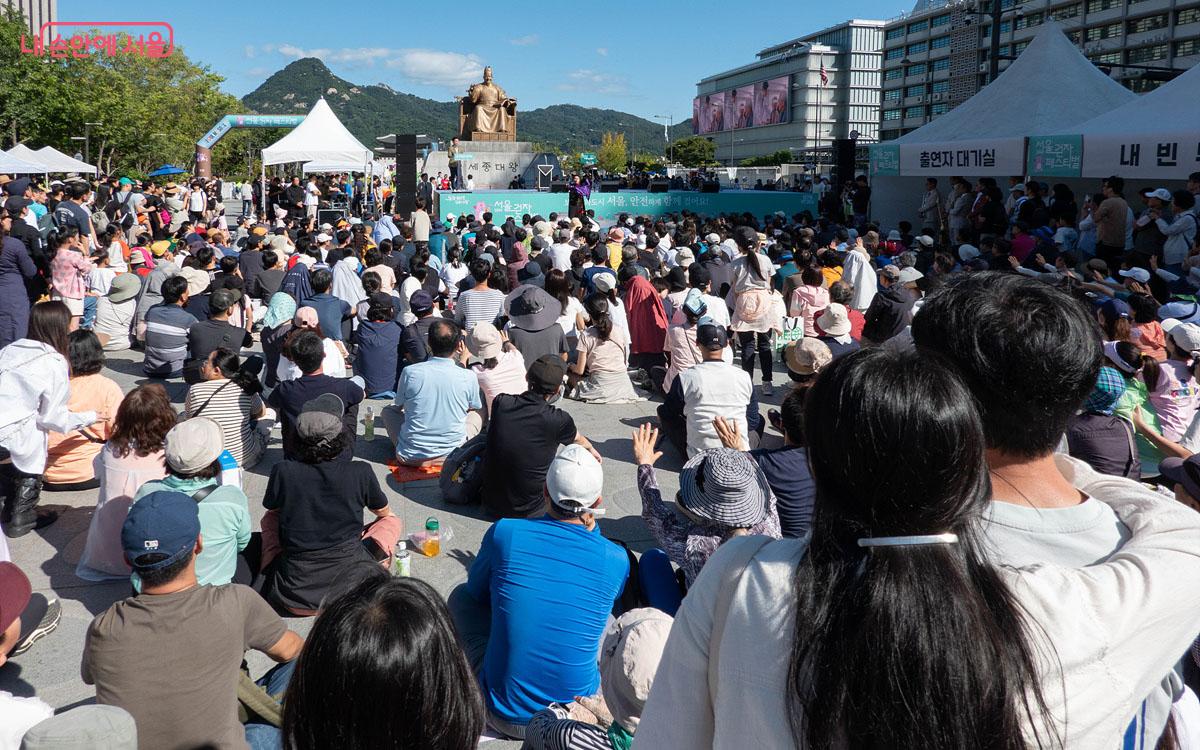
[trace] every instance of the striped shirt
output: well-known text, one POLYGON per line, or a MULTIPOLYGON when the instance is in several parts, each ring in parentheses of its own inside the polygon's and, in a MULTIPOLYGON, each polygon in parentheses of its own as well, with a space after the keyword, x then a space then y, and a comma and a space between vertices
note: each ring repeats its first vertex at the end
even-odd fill
POLYGON ((188 330, 191 325, 197 322, 196 318, 178 305, 162 303, 150 308, 145 314, 145 348, 144 371, 147 375, 166 377, 181 373, 188 350, 188 330))
POLYGON ((566 707, 560 704, 555 703, 533 715, 527 726, 525 737, 526 746, 532 750, 613 750, 613 746, 605 729, 595 725, 569 719, 566 707))
POLYGON ((262 441, 253 430, 252 422, 263 410, 263 402, 259 394, 250 394, 228 379, 200 381, 190 387, 185 401, 184 410, 189 419, 199 415, 216 421, 221 428, 224 449, 229 451, 241 466, 256 462, 261 455, 264 447, 262 441))
POLYGON ((501 291, 491 288, 482 290, 470 289, 459 294, 456 304, 456 318, 460 323, 465 331, 470 331, 478 322, 492 322, 500 315, 506 294, 501 291))

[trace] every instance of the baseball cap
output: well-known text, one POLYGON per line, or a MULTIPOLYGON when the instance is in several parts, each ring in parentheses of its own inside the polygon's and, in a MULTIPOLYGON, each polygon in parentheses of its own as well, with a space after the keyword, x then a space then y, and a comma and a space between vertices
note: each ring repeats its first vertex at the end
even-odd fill
POLYGON ((32 594, 31 584, 26 575, 13 562, 3 561, 0 565, 0 634, 17 620, 28 605, 32 594))
POLYGON ((4 202, 4 207, 10 214, 15 215, 33 202, 29 199, 19 196, 9 196, 4 202))
POLYGON ((912 267, 907 267, 899 270, 898 281, 904 284, 913 283, 924 277, 924 274, 912 267))
POLYGON ((694 252, 688 247, 681 247, 676 254, 675 261, 678 266, 685 269, 691 266, 695 261, 694 252))
POLYGON ((551 462, 546 475, 546 489, 552 503, 562 510, 572 513, 580 513, 589 512, 598 515, 603 514, 603 509, 591 507, 600 499, 603 489, 603 471, 598 461, 582 446, 573 443, 562 448, 551 462))
POLYGON ((878 274, 887 279, 894 282, 900 280, 900 271, 895 265, 887 265, 877 270, 878 274))
POLYGON ((316 240, 317 244, 323 244, 331 241, 332 237, 328 234, 324 232, 322 232, 317 235, 316 240))
POLYGON ((212 465, 224 450, 222 432, 218 423, 208 417, 194 417, 174 426, 166 435, 165 457, 167 465, 175 472, 181 474, 194 474, 212 465))
POLYGON ((967 244, 963 244, 958 249, 958 254, 963 264, 980 257, 981 253, 979 249, 973 245, 967 244))
POLYGON ((1188 353, 1200 352, 1200 326, 1193 323, 1186 323, 1173 319, 1169 319, 1162 322, 1162 327, 1164 331, 1174 342, 1179 348, 1188 353))
POLYGON ((3 187, 6 194, 12 196, 21 196, 31 184, 31 180, 27 178, 19 178, 6 183, 3 187))
POLYGON ((239 302, 241 298, 240 292, 227 288, 222 288, 214 291, 211 295, 209 302, 210 310, 215 313, 222 313, 228 310, 239 302))
MULTIPOLYGON (((1114 320, 1118 318, 1132 319, 1132 311, 1129 305, 1124 301, 1114 297, 1106 300, 1100 305, 1100 309, 1108 320, 1114 320)), ((1164 330, 1166 330, 1166 325, 1164 325, 1164 330)))
POLYGON ((703 298, 703 294, 697 289, 694 288, 689 290, 685 298, 682 306, 685 311, 691 315, 698 318, 707 312, 707 305, 703 298))
POLYGON ((1164 188, 1158 188, 1148 193, 1147 197, 1153 197, 1169 203, 1172 201, 1173 197, 1170 191, 1164 188))
POLYGON ((1162 476, 1174 483, 1183 485, 1184 490, 1193 498, 1200 499, 1200 454, 1195 454, 1186 459, 1182 459, 1174 456, 1166 458, 1159 463, 1159 471, 1162 476))
POLYGON ((916 239, 919 244, 925 247, 932 247, 934 243, 933 238, 928 235, 919 235, 916 239))
POLYGON ((711 245, 720 243, 721 239, 719 235, 715 233, 710 233, 705 236, 705 242, 711 245))
POLYGON ((155 570, 171 565, 184 557, 193 550, 200 532, 197 502, 189 495, 177 491, 161 490, 146 495, 132 505, 122 527, 121 538, 124 554, 135 571, 155 570))
POLYGON ((133 185, 133 180, 127 177, 121 177, 117 183, 122 186, 129 185, 133 185))
POLYGON ((724 328, 715 324, 711 319, 702 319, 701 323, 697 326, 696 331, 697 344, 701 348, 708 351, 718 351, 724 349, 728 342, 728 337, 724 328))
POLYGON ((345 413, 345 406, 340 397, 331 393, 326 393, 304 403, 296 425, 297 434, 304 439, 324 442, 337 438, 342 432, 344 427, 342 419, 345 413))
POLYGON ((548 391, 556 389, 562 385, 566 371, 566 367, 561 357, 550 355, 544 355, 533 362, 530 366, 527 373, 527 382, 532 386, 537 386, 539 390, 548 391))
POLYGON ((593 284, 598 292, 606 293, 613 290, 616 286, 617 282, 617 277, 612 272, 600 273, 593 276, 593 284))
POLYGON ((787 366, 790 371, 801 376, 813 375, 817 373, 832 361, 832 354, 828 344, 811 337, 806 337, 786 345, 784 353, 787 366))
POLYGON ((1118 271, 1118 273, 1121 277, 1130 278, 1141 283, 1148 283, 1150 280, 1150 275, 1149 271, 1143 268, 1135 267, 1127 270, 1123 269, 1118 271))
POLYGON ((1176 300, 1167 303, 1159 308, 1157 312, 1157 316, 1160 320, 1175 319, 1185 322, 1200 322, 1200 304, 1194 302, 1181 300, 1176 300))
POLYGON ((409 301, 410 309, 414 314, 418 314, 430 311, 433 307, 433 299, 431 294, 427 291, 423 289, 418 289, 411 294, 409 301))

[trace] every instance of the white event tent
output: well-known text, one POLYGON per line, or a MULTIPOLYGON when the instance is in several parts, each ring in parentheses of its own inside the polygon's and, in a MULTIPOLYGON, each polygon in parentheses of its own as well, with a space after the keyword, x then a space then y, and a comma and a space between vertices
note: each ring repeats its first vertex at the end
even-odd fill
POLYGON ((0 151, 0 174, 12 175, 17 174, 45 174, 48 170, 39 162, 20 157, 19 155, 11 153, 16 147, 8 152, 0 151))
MULTIPOLYGON (((872 216, 889 227, 902 218, 914 218, 924 190, 922 177, 964 177, 1025 175, 1026 171, 1026 138, 1034 134, 1064 132, 1085 121, 1133 101, 1138 97, 1098 69, 1066 36, 1058 22, 1048 21, 1016 60, 992 82, 946 114, 899 138, 871 146, 872 216)), ((947 185, 938 185, 944 193, 947 185)))
POLYGON ((355 171, 367 171, 374 157, 372 151, 358 141, 340 121, 325 99, 321 98, 301 123, 275 143, 263 150, 262 155, 263 172, 262 179, 265 184, 265 167, 269 165, 315 161, 323 163, 352 164, 355 171))
POLYGON ((76 159, 50 146, 45 146, 35 152, 39 159, 49 167, 51 172, 57 172, 98 173, 97 168, 81 160, 76 159))

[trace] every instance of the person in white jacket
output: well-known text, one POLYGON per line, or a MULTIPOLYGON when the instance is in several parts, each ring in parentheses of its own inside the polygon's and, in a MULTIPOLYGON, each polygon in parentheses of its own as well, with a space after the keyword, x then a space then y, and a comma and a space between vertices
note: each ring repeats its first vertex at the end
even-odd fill
POLYGON ((34 305, 31 311, 27 335, 0 350, 0 453, 4 461, 0 466, 0 479, 3 483, 4 501, 0 522, 8 536, 15 538, 54 522, 58 513, 47 511, 38 514, 37 508, 48 452, 48 432, 68 433, 93 424, 98 417, 94 411, 75 413, 68 410, 69 388, 69 370, 67 357, 67 338, 74 320, 65 304, 52 300, 34 305))
POLYGON ((983 515, 992 494, 983 424, 967 386, 941 360, 922 353, 866 349, 838 360, 816 380, 805 403, 809 461, 821 499, 809 538, 766 542, 754 537, 731 539, 710 558, 679 610, 634 741, 633 748, 921 747, 926 749, 1059 747, 1119 748, 1134 712, 1192 642, 1200 598, 1200 513, 1125 479, 1088 475, 1074 501, 1103 504, 1117 515, 1129 534, 1119 550, 1104 562, 1086 567, 997 565, 989 560, 983 537, 983 515))
POLYGON ((876 271, 871 265, 870 258, 859 236, 855 245, 849 247, 844 259, 842 280, 851 286, 852 294, 849 306, 856 310, 863 312, 868 309, 877 291, 877 276, 876 271))
POLYGON ((1163 249, 1163 264, 1178 269, 1188 257, 1197 235, 1197 218, 1194 211, 1196 198, 1186 190, 1178 190, 1173 193, 1172 205, 1173 219, 1169 224, 1166 219, 1160 217, 1157 210, 1153 211, 1152 216, 1155 220, 1158 228, 1166 237, 1163 249))

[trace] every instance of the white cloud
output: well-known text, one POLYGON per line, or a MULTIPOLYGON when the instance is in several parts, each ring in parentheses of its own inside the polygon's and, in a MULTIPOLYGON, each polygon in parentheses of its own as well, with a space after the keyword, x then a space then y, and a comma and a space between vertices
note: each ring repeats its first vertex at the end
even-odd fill
POLYGON ((604 47, 596 47, 596 53, 601 56, 608 56, 608 48, 604 47))
POLYGON ((245 45, 244 50, 244 56, 247 58, 253 58, 256 56, 257 52, 256 48, 252 45, 245 45))
POLYGON ((319 58, 327 63, 340 65, 351 68, 374 67, 378 64, 398 72, 406 78, 418 84, 438 86, 458 87, 481 79, 484 66, 478 56, 416 48, 402 49, 364 47, 331 49, 327 48, 304 48, 291 44, 270 44, 260 47, 265 53, 275 52, 286 57, 298 59, 309 57, 319 58))
POLYGON ((539 40, 539 36, 536 34, 531 34, 516 38, 510 40, 510 44, 517 46, 528 46, 536 44, 539 40))
POLYGON ((578 69, 569 73, 566 81, 559 84, 557 88, 562 91, 589 92, 610 95, 629 95, 630 91, 627 79, 622 76, 605 73, 589 69, 578 69))

